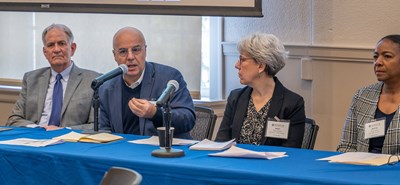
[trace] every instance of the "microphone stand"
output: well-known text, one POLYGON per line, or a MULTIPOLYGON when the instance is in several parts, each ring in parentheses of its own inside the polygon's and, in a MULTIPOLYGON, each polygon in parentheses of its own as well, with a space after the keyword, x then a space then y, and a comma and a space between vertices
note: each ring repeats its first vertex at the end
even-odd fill
POLYGON ((163 112, 163 124, 165 127, 165 148, 163 149, 157 149, 152 152, 152 156, 164 158, 169 158, 180 157, 185 155, 183 150, 178 149, 174 149, 173 150, 171 141, 172 141, 170 132, 171 124, 171 116, 170 97, 171 97, 173 93, 171 93, 167 102, 161 105, 157 103, 157 106, 162 106, 163 112))
POLYGON ((99 128, 98 127, 99 123, 98 125, 98 119, 99 111, 100 101, 99 97, 98 88, 95 88, 94 93, 92 99, 93 103, 94 115, 94 132, 98 132, 99 128))
POLYGON ((88 134, 95 134, 100 132, 107 133, 111 133, 111 131, 103 130, 99 131, 99 110, 100 106, 99 89, 100 85, 99 85, 92 83, 92 88, 94 91, 92 99, 93 106, 92 104, 94 111, 94 121, 93 130, 86 130, 81 133, 88 134))

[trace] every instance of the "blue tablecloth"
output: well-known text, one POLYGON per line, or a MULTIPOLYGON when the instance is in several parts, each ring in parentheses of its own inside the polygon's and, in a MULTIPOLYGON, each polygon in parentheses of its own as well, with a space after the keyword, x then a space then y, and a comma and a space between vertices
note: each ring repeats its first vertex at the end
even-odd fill
MULTIPOLYGON (((112 166, 117 166, 131 168, 142 174, 143 178, 142 185, 168 184, 179 185, 200 185, 225 184, 234 185, 265 184, 399 184, 400 165, 364 166, 329 163, 325 161, 317 161, 316 159, 338 154, 334 152, 305 150, 280 147, 244 145, 237 146, 256 151, 287 152, 288 157, 271 160, 255 159, 209 157, 208 154, 214 151, 194 151, 188 150, 188 146, 174 146, 174 148, 185 150, 185 156, 178 158, 158 158, 151 155, 152 151, 159 148, 156 146, 133 144, 126 141, 145 138, 143 136, 127 135, 120 134, 126 139, 106 144, 82 143, 67 142, 62 144, 43 147, 35 147, 0 145, 0 185, 38 184, 43 185, 98 185, 104 173, 112 166)), ((0 132, 0 140, 7 140, 17 138, 25 138, 44 139, 51 138, 65 134, 71 131, 67 129, 48 131, 38 128, 13 128, 13 130, 0 132)))

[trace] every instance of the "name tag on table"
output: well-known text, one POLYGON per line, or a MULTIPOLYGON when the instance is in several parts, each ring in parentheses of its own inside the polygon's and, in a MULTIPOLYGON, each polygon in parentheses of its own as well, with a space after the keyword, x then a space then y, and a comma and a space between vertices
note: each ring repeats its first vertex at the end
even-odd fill
POLYGON ((385 119, 383 118, 372 122, 368 123, 365 124, 364 133, 365 131, 364 139, 368 139, 373 138, 380 137, 385 135, 385 119))
POLYGON ((281 121, 268 120, 265 134, 265 137, 277 138, 282 139, 287 139, 288 137, 288 135, 290 123, 289 121, 279 120, 281 121))

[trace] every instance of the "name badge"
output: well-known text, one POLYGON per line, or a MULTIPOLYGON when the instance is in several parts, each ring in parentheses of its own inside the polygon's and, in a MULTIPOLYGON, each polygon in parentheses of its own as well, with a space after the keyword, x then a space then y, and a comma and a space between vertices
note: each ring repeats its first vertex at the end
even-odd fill
POLYGON ((368 123, 365 124, 364 133, 365 131, 364 139, 368 139, 373 138, 380 137, 385 135, 385 119, 383 118, 372 122, 368 123))
POLYGON ((278 121, 272 120, 268 120, 267 122, 267 126, 265 134, 266 137, 276 138, 283 139, 287 139, 288 137, 289 127, 290 123, 289 121, 279 120, 278 121))

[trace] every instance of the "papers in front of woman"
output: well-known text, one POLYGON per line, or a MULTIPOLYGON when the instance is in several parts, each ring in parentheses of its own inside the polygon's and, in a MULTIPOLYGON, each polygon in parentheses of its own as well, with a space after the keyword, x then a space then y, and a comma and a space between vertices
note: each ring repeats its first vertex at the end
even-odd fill
POLYGON ((196 144, 189 147, 190 150, 224 150, 231 147, 232 146, 236 144, 235 139, 230 140, 225 142, 216 142, 206 139, 205 139, 196 144))
POLYGON ((233 146, 228 149, 228 150, 222 152, 211 154, 207 154, 210 156, 226 157, 245 158, 250 158, 265 159, 269 159, 269 160, 278 158, 287 157, 286 152, 260 152, 243 149, 235 146, 233 146))
POLYGON ((391 157, 391 155, 387 154, 380 154, 361 152, 348 152, 342 154, 336 155, 329 157, 318 159, 316 160, 325 160, 334 163, 357 164, 355 165, 367 165, 378 166, 399 161, 399 158, 396 156, 391 157))
MULTIPOLYGON (((157 136, 152 136, 152 137, 144 139, 141 139, 129 141, 127 142, 138 144, 146 144, 150 145, 159 146, 159 137, 157 136)), ((173 138, 172 141, 172 145, 189 145, 197 143, 199 141, 194 140, 182 139, 177 138, 173 138)))
POLYGON ((45 146, 58 144, 63 142, 62 140, 54 139, 38 139, 22 138, 19 138, 15 139, 3 141, 0 141, 0 144, 13 145, 29 146, 34 147, 43 147, 45 146))

